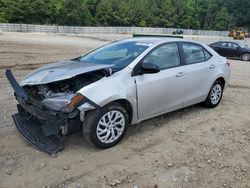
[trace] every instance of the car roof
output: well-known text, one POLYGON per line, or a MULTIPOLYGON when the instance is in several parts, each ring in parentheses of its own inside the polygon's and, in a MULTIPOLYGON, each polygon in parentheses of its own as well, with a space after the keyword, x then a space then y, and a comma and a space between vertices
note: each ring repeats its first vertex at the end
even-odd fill
POLYGON ((213 43, 236 43, 238 42, 230 41, 218 41, 216 42, 213 43))
POLYGON ((162 37, 136 37, 132 38, 119 40, 122 42, 139 42, 146 43, 159 44, 169 42, 180 42, 178 41, 187 42, 191 42, 200 44, 201 43, 197 41, 182 39, 183 38, 178 38, 162 37))

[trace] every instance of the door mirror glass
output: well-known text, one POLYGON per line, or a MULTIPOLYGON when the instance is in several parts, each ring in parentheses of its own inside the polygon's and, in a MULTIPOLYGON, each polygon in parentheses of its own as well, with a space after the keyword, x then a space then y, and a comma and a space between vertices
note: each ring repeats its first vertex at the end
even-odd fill
POLYGON ((156 65, 151 63, 143 63, 142 66, 142 74, 152 74, 160 72, 160 68, 156 65))

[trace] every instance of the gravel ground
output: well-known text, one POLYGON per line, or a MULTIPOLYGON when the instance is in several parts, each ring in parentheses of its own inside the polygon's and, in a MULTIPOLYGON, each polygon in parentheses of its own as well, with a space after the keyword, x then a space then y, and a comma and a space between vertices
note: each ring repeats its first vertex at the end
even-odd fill
MULTIPOLYGON (((57 36, 45 34, 4 33, 0 38, 0 176, 0 187, 6 188, 25 187, 107 187, 137 188, 146 187, 151 188, 164 187, 236 187, 250 187, 250 73, 250 62, 231 60, 232 74, 230 85, 225 92, 221 104, 215 109, 207 109, 198 104, 194 106, 164 115, 130 127, 126 136, 120 144, 113 148, 106 150, 100 150, 88 145, 80 134, 71 135, 65 139, 65 150, 52 157, 38 151, 31 146, 18 134, 11 118, 12 114, 16 112, 15 101, 12 90, 7 82, 4 73, 6 68, 11 67, 18 80, 22 79, 27 73, 45 63, 77 56, 106 43, 106 40, 95 40, 96 37, 86 38, 67 36, 57 36)), ((189 37, 206 42, 210 42, 223 39, 219 38, 203 37, 189 37)))

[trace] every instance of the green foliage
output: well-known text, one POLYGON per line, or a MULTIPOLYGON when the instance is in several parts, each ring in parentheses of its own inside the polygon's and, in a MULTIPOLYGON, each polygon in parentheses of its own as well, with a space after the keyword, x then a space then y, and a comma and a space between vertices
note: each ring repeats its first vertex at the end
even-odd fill
POLYGON ((5 22, 4 14, 3 9, 4 4, 2 0, 0 0, 0 22, 5 22))
POLYGON ((239 27, 250 28, 250 0, 72 0, 0 0, 0 22, 21 23, 50 24, 84 26, 129 26, 152 27, 168 27, 194 29, 203 29, 226 30, 232 28, 239 27))
POLYGON ((250 28, 250 1, 248 0, 227 0, 228 2, 229 7, 228 9, 232 12, 230 12, 232 16, 231 17, 231 25, 229 26, 233 27, 236 26, 241 27, 250 28))
POLYGON ((60 19, 58 22, 59 24, 66 25, 71 25, 75 26, 76 25, 90 25, 92 20, 92 16, 89 11, 89 10, 85 1, 79 0, 65 0, 63 1, 62 2, 62 6, 60 11, 59 12, 59 17, 64 19, 60 19))
POLYGON ((216 30, 222 30, 226 28, 228 26, 229 22, 229 15, 228 11, 226 7, 223 8, 219 11, 217 13, 215 17, 214 22, 212 28, 214 28, 216 30))

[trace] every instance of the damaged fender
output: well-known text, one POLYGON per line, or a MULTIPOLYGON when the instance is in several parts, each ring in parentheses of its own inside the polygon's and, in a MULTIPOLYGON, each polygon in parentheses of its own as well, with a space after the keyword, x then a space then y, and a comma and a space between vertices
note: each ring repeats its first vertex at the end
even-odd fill
POLYGON ((104 78, 83 88, 77 92, 88 98, 91 102, 92 101, 99 106, 102 107, 108 104, 117 100, 126 100, 131 106, 133 110, 132 124, 137 123, 138 123, 137 106, 137 92, 136 83, 135 79, 129 79, 131 80, 126 79, 131 75, 130 68, 126 68, 120 71, 119 74, 113 73, 112 77, 104 78))

